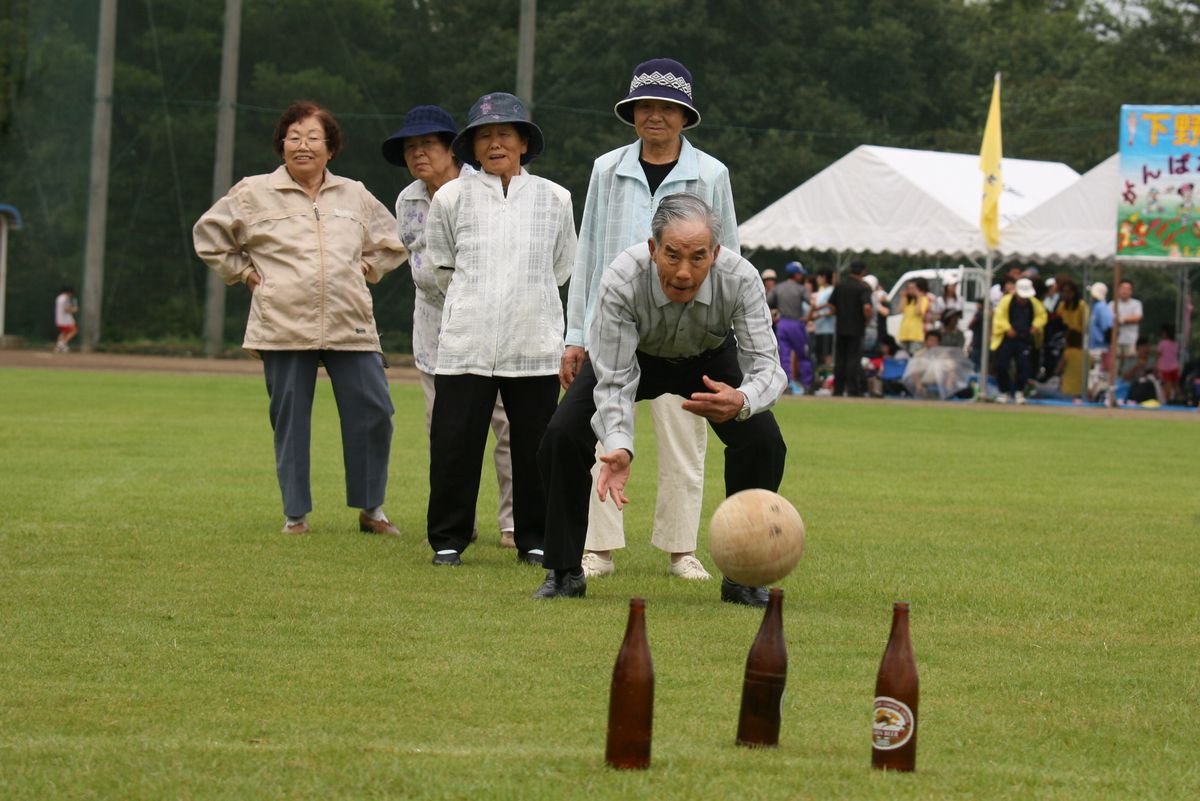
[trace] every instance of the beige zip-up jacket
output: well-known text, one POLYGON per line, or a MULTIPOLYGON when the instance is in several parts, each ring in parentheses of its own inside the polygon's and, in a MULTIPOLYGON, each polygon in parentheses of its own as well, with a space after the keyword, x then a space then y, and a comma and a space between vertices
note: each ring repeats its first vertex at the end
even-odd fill
POLYGON ((405 260, 408 254, 396 234, 396 218, 360 183, 326 173, 314 203, 282 165, 272 173, 244 178, 198 220, 193 230, 194 246, 199 257, 230 284, 244 282, 253 270, 262 280, 253 294, 243 346, 250 350, 316 350, 381 351, 367 281, 375 283, 405 260))

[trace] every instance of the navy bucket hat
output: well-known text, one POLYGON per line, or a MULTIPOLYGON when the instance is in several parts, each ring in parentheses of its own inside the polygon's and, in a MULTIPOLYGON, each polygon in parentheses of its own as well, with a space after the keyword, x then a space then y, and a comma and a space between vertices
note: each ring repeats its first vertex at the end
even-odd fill
POLYGON ((473 148, 474 130, 485 125, 504 123, 513 124, 527 138, 528 146, 520 161, 522 165, 532 162, 544 149, 544 137, 541 129, 530 121, 529 115, 522 101, 514 95, 501 92, 493 92, 481 96, 470 109, 467 124, 452 142, 452 151, 459 161, 480 168, 480 163, 475 157, 473 148))
POLYGON ((683 130, 692 129, 699 124, 701 117, 694 104, 693 95, 693 79, 689 70, 676 60, 665 58, 659 58, 643 62, 634 69, 627 97, 614 105, 614 112, 623 121, 630 125, 634 125, 633 108, 638 99, 654 99, 672 102, 683 106, 687 119, 683 130))
POLYGON ((421 136, 434 133, 445 134, 451 139, 459 133, 451 113, 435 105, 418 105, 409 110, 405 115, 403 127, 386 139, 382 145, 382 155, 388 162, 398 166, 406 166, 403 151, 403 140, 408 137, 421 136))

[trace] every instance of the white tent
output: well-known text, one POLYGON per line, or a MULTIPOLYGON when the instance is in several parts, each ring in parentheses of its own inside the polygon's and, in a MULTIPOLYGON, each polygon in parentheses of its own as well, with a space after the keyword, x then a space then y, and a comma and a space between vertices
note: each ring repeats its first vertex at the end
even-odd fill
MULTIPOLYGON (((841 252, 881 252, 933 256, 983 256, 986 251, 979 225, 983 179, 978 156, 862 145, 739 226, 739 236, 743 249, 830 250, 841 252)), ((1000 202, 1002 232, 1007 225, 1076 181, 1079 175, 1064 163, 1003 159, 1004 190, 1000 202)))
POLYGON ((1021 217, 1003 231, 999 249, 1006 259, 1067 263, 1100 262, 1111 263, 1115 256, 1117 233, 1117 207, 1120 189, 1119 154, 1115 154, 1087 172, 1078 180, 1021 217))

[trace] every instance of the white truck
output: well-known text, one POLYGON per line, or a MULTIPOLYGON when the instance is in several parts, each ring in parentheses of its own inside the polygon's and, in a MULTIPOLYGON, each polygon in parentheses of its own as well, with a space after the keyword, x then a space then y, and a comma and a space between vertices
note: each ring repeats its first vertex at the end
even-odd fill
POLYGON ((983 302, 984 294, 989 289, 986 284, 985 269, 960 265, 953 268, 931 268, 912 270, 904 273, 889 290, 887 295, 890 312, 887 323, 887 332, 894 339, 898 339, 904 300, 902 293, 906 284, 916 278, 924 278, 928 283, 928 290, 937 297, 942 297, 944 285, 951 283, 957 284, 958 296, 964 300, 964 311, 957 327, 967 335, 968 347, 970 343, 969 325, 983 302))

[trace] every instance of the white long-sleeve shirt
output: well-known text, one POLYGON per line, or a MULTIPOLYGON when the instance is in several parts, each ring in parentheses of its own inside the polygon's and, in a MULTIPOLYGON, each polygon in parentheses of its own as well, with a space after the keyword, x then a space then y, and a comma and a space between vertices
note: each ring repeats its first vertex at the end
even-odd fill
POLYGON ((430 205, 425 231, 427 260, 438 270, 438 281, 446 293, 438 345, 437 374, 469 374, 517 377, 557 374, 563 349, 564 315, 558 287, 568 280, 575 258, 576 238, 570 194, 564 187, 523 171, 511 179, 506 196, 499 177, 482 172, 450 181, 439 189, 430 205))
MULTIPOLYGON (((437 284, 436 270, 428 262, 425 252, 425 228, 430 202, 428 188, 422 180, 415 180, 403 189, 396 199, 395 206, 399 238, 408 250, 410 267, 415 289, 413 319, 412 350, 416 367, 422 371, 431 374, 436 371, 439 333, 445 298, 444 292, 437 284)), ((476 172, 470 165, 462 165, 460 175, 470 175, 476 172)))

